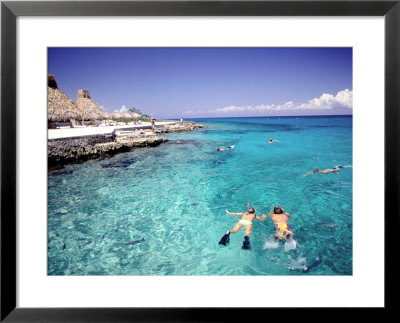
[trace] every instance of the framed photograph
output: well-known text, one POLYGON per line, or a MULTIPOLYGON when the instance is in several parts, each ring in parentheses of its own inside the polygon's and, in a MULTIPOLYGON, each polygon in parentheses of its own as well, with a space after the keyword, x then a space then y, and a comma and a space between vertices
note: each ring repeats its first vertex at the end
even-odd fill
POLYGON ((94 321, 233 321, 239 315, 277 313, 290 309, 369 308, 390 310, 394 305, 391 294, 399 279, 391 272, 398 231, 398 159, 400 1, 139 1, 43 2, 3 1, 1 7, 1 139, 1 320, 6 322, 33 321, 75 322, 94 321))

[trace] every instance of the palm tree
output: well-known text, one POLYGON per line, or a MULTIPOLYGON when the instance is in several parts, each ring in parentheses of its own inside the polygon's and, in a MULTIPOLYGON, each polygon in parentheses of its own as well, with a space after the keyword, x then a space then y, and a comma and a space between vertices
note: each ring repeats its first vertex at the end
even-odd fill
POLYGON ((130 108, 129 111, 133 113, 137 113, 141 115, 143 114, 140 110, 134 107, 130 108))
POLYGON ((133 107, 129 109, 130 112, 139 114, 140 116, 141 114, 141 118, 144 119, 149 119, 152 117, 148 114, 143 113, 140 109, 133 107))

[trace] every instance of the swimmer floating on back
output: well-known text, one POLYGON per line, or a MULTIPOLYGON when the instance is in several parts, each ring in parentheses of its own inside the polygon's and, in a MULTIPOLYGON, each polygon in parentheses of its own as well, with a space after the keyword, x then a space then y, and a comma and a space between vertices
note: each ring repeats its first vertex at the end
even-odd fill
POLYGON ((313 172, 309 172, 304 174, 305 176, 308 175, 316 173, 324 174, 333 173, 337 174, 339 173, 341 168, 343 168, 343 166, 339 166, 341 165, 337 166, 333 167, 335 168, 322 170, 321 171, 316 167, 313 172))
POLYGON ((279 142, 279 140, 276 140, 272 138, 269 138, 269 144, 273 143, 274 142, 279 142))
POLYGON ((252 231, 252 221, 257 218, 257 219, 263 221, 266 217, 265 213, 261 218, 255 214, 256 210, 250 206, 250 203, 248 203, 248 212, 242 212, 238 213, 230 212, 226 210, 227 213, 234 215, 242 215, 241 219, 237 222, 233 229, 226 232, 219 242, 219 244, 226 245, 229 241, 229 237, 230 233, 235 233, 240 230, 241 227, 244 226, 246 231, 243 243, 242 249, 251 249, 250 244, 249 238, 252 231))

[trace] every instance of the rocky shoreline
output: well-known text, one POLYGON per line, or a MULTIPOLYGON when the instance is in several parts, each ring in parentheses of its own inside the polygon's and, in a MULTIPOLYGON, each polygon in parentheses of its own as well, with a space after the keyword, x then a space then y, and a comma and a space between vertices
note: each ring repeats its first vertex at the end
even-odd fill
POLYGON ((167 125, 155 128, 155 133, 141 129, 125 129, 120 131, 116 130, 111 134, 92 135, 76 137, 54 139, 48 140, 48 166, 49 170, 61 168, 66 164, 81 162, 106 156, 110 156, 122 152, 126 152, 136 148, 151 147, 158 146, 169 139, 161 134, 166 133, 171 133, 176 132, 191 131, 199 128, 203 128, 203 125, 192 122, 186 122, 182 126, 181 124, 167 125))
POLYGON ((156 133, 167 133, 180 132, 191 131, 195 129, 201 128, 205 127, 201 124, 200 124, 193 122, 185 122, 182 124, 166 125, 162 127, 156 127, 155 130, 156 133))

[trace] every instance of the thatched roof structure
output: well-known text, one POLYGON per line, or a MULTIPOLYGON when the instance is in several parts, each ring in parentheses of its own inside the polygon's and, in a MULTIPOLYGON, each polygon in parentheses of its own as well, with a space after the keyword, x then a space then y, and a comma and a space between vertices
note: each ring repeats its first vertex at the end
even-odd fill
POLYGON ((96 120, 101 118, 102 117, 101 114, 98 114, 92 111, 88 111, 83 114, 83 119, 90 120, 96 120))
POLYGON ((127 119, 131 119, 132 117, 133 116, 129 113, 125 112, 121 114, 123 118, 127 119))
POLYGON ((137 113, 133 112, 135 113, 131 113, 131 117, 135 119, 141 118, 141 115, 137 113))
POLYGON ((60 118, 58 115, 57 115, 53 113, 48 113, 48 121, 55 122, 61 119, 60 118))
POLYGON ((112 118, 110 113, 107 112, 103 112, 101 116, 103 119, 111 119, 112 118))
POLYGON ((66 111, 62 116, 63 120, 66 121, 73 119, 79 119, 80 117, 80 115, 72 111, 66 111))
POLYGON ((97 104, 91 98, 89 94, 88 90, 84 90, 80 89, 77 93, 77 98, 75 101, 76 106, 83 111, 84 111, 84 113, 83 117, 88 120, 94 120, 100 118, 100 117, 103 113, 103 112, 97 104))
POLYGON ((70 120, 67 118, 79 118, 83 113, 66 94, 59 89, 58 88, 53 75, 49 75, 48 82, 51 86, 48 86, 48 120, 53 121, 61 121, 70 120))
POLYGON ((122 115, 121 114, 117 112, 113 112, 111 115, 112 119, 116 120, 117 119, 121 119, 122 117, 122 115))
POLYGON ((58 88, 57 84, 55 80, 55 78, 53 74, 49 74, 48 77, 48 86, 51 88, 56 89, 58 88))

